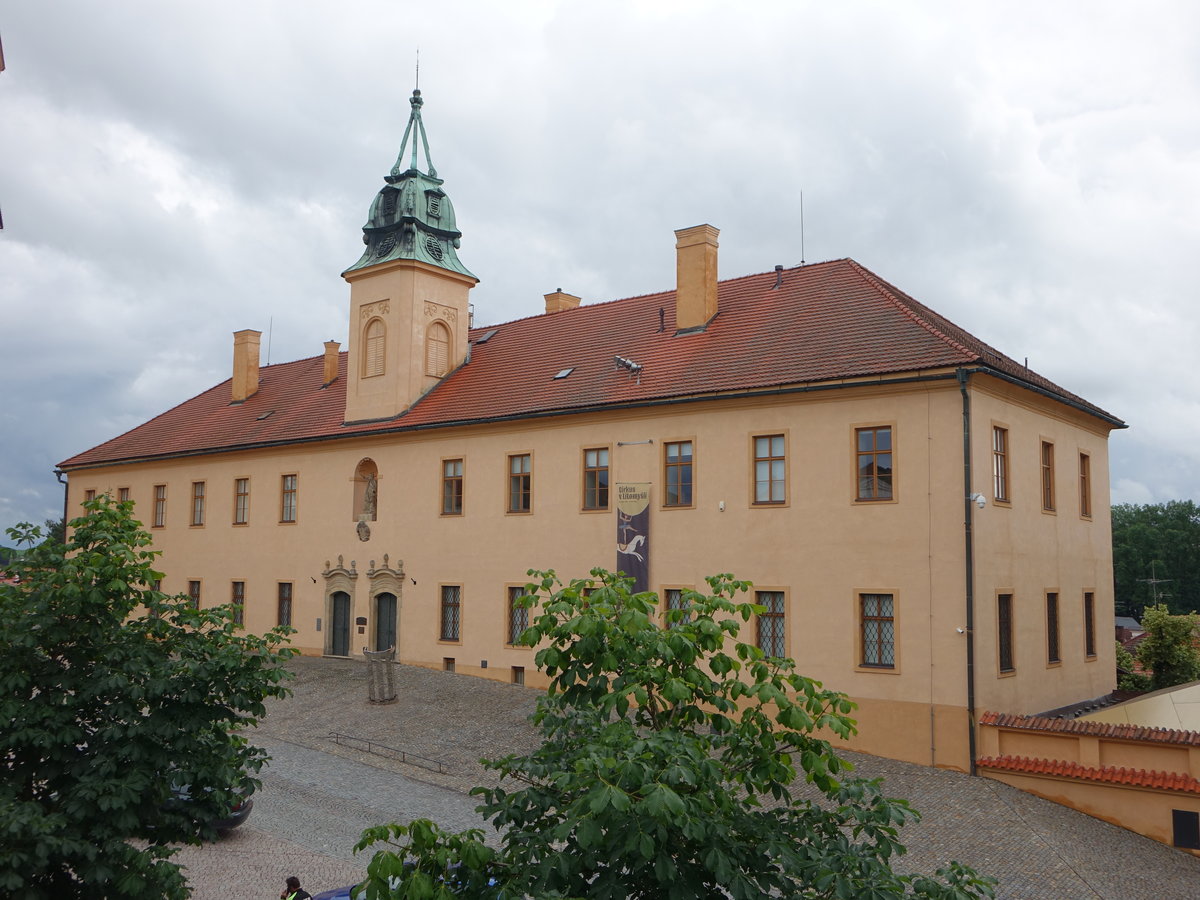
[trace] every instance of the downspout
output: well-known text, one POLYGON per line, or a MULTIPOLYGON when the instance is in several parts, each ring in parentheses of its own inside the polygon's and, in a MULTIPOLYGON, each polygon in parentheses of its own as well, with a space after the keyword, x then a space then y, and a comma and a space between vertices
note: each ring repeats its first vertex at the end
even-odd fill
POLYGON ((967 389, 969 373, 960 367, 956 372, 962 398, 964 488, 963 492, 964 512, 965 611, 967 699, 970 775, 977 775, 977 758, 975 716, 974 629, 974 566, 971 447, 971 416, 969 395, 967 389))
POLYGON ((66 531, 67 521, 69 484, 68 480, 64 480, 64 471, 56 468, 54 473, 59 483, 63 485, 63 543, 66 544, 66 531))

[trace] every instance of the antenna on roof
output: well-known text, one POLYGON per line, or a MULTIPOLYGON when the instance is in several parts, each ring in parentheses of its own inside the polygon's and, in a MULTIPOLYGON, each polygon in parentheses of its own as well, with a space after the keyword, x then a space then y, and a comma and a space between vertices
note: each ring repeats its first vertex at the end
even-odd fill
POLYGON ((805 233, 804 210, 803 192, 801 190, 800 195, 801 236, 801 243, 802 253, 801 266, 805 265, 805 233))

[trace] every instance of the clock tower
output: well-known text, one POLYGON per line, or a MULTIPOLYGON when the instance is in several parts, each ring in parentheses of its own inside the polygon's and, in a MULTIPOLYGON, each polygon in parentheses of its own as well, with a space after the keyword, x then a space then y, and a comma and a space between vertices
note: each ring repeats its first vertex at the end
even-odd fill
POLYGON ((381 420, 399 416, 466 359, 469 322, 468 293, 479 280, 458 260, 461 232, 457 230, 453 207, 433 166, 421 114, 421 92, 415 89, 410 99, 411 113, 397 160, 373 202, 363 232, 364 252, 357 262, 342 273, 351 290, 345 423, 381 420), (425 171, 418 166, 418 150, 423 150, 425 171), (411 154, 406 165, 405 154, 411 138, 411 154))

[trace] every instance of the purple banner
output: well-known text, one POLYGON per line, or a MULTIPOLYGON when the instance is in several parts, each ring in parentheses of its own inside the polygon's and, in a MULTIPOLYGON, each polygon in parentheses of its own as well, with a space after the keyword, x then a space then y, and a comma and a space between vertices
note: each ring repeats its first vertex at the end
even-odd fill
POLYGON ((617 569, 634 578, 634 591, 638 592, 650 590, 649 567, 649 527, 650 483, 617 483, 617 569))

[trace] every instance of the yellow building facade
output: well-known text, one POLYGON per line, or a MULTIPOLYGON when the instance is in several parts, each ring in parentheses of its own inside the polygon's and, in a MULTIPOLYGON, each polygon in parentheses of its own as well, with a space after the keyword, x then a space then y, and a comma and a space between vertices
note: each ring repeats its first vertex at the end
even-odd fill
POLYGON ((766 612, 743 634, 859 703, 856 749, 930 765, 969 769, 976 755, 973 718, 985 709, 1029 715, 1106 693, 1115 685, 1107 436, 1121 421, 1005 357, 852 261, 840 260, 718 281, 718 230, 706 225, 677 231, 678 286, 674 291, 584 306, 560 290, 545 296, 545 312, 513 322, 472 329, 467 298, 476 278, 457 260, 460 233, 433 164, 418 167, 421 103, 414 93, 411 161, 398 160, 370 210, 363 256, 349 271, 350 346, 291 363, 259 367, 257 332, 236 334, 231 379, 118 438, 63 462, 72 509, 93 492, 131 499, 162 554, 163 590, 191 594, 204 605, 237 601, 251 631, 290 622, 303 653, 343 656, 394 646, 405 663, 540 686, 531 650, 512 645, 524 614, 511 603, 532 567, 580 578, 595 566, 640 571, 665 604, 718 571, 750 580, 766 612), (620 484, 648 488, 650 503, 639 541, 616 504, 620 484))

